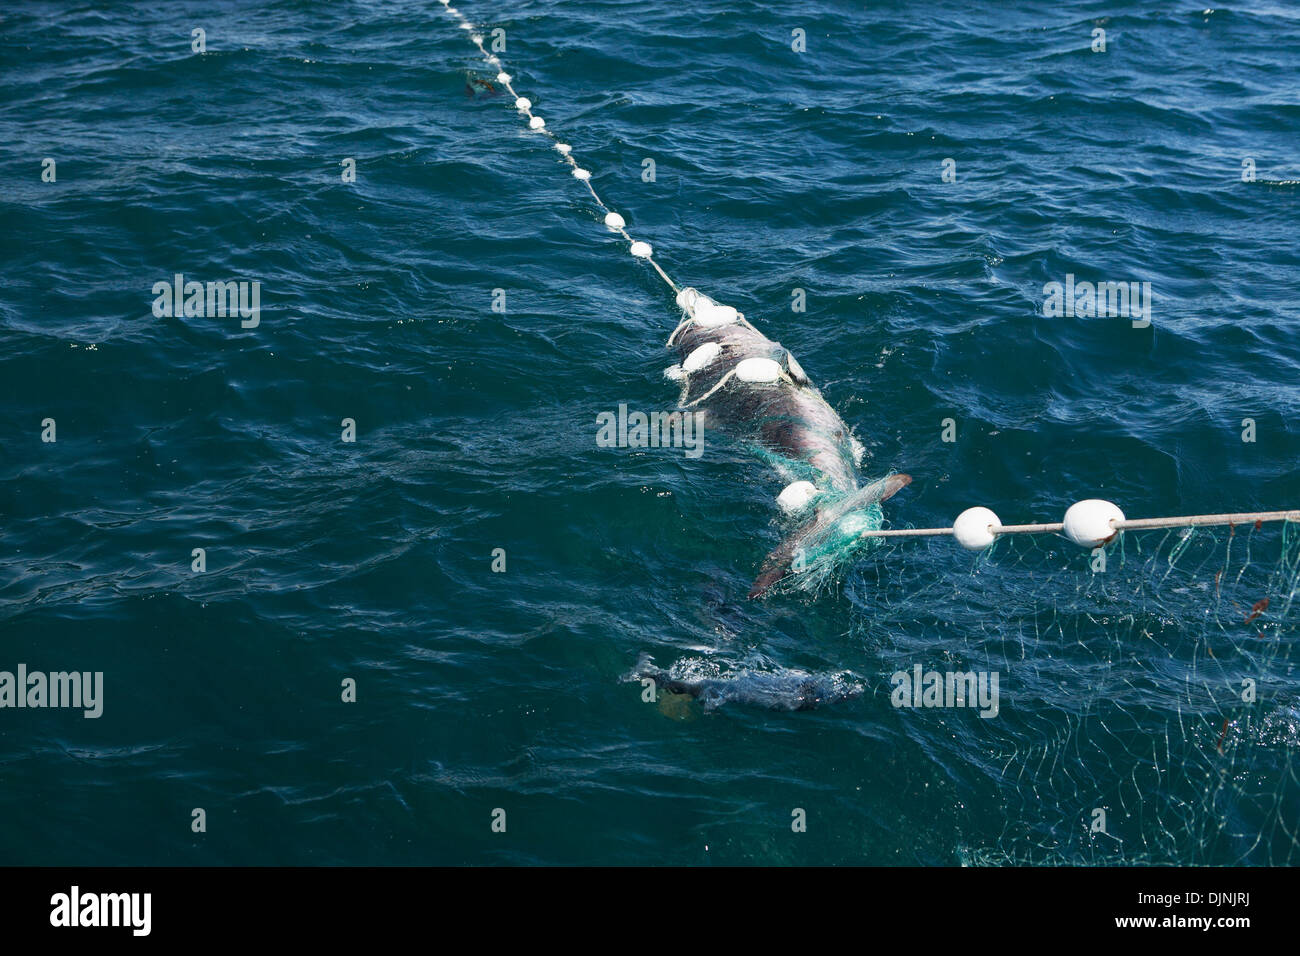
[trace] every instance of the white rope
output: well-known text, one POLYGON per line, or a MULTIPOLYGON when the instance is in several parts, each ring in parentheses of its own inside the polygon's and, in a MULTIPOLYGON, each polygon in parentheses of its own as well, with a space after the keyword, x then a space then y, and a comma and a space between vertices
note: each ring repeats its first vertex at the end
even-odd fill
MULTIPOLYGON (((682 405, 683 408, 688 408, 700 403, 714 394, 736 375, 736 367, 733 367, 710 389, 706 393, 695 399, 682 405)), ((784 382, 796 388, 798 386, 783 369, 776 382, 770 384, 777 384, 784 382)))
MULTIPOLYGON (((551 139, 571 168, 571 172, 586 186, 597 204, 607 215, 618 215, 603 201, 590 182, 591 173, 579 165, 572 152, 532 109, 531 101, 518 95, 512 84, 512 78, 504 72, 500 59, 485 48, 483 38, 476 30, 473 23, 466 18, 447 0, 441 0, 447 11, 457 19, 461 28, 469 32, 469 39, 474 43, 487 63, 498 71, 496 79, 502 83, 513 99, 514 105, 527 119, 531 128, 551 139)), ((662 279, 676 294, 680 289, 653 257, 648 243, 637 243, 623 225, 610 226, 631 244, 633 256, 646 259, 662 279)), ((617 222, 623 223, 622 217, 618 216, 617 222)))
POLYGON ((1284 511, 1258 512, 1201 515, 1170 518, 1133 519, 1115 523, 1119 530, 1130 529, 1237 524, 1281 521, 1300 521, 1300 510, 1284 511))
MULTIPOLYGON (((1214 514, 1118 520, 1111 520, 1110 527, 1116 531, 1201 526, 1219 526, 1281 521, 1300 522, 1300 510, 1214 514)), ((864 537, 917 537, 954 535, 954 526, 953 527, 866 530, 859 533, 864 537)), ((1039 533, 1058 533, 1064 529, 1064 522, 1016 525, 992 525, 987 529, 993 535, 1039 533)))
MULTIPOLYGON (((672 348, 678 335, 686 328, 692 325, 698 324, 698 320, 693 316, 687 316, 678 325, 674 330, 667 341, 667 346, 672 348)), ((762 335, 762 333, 749 322, 742 313, 737 313, 736 323, 751 330, 757 334, 762 335)))

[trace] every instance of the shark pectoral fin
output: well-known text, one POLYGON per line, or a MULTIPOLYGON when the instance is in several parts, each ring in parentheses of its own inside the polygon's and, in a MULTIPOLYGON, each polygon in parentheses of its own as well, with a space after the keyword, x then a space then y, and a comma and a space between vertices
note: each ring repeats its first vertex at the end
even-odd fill
POLYGON ((869 490, 879 488, 879 494, 875 501, 886 501, 899 491, 908 486, 912 481, 912 477, 907 474, 893 474, 879 480, 868 486, 869 490))
POLYGON ((758 576, 753 583, 748 594, 750 600, 765 596, 768 590, 790 573, 788 562, 783 565, 779 562, 773 562, 779 552, 773 551, 767 558, 758 576))
POLYGON ((887 500, 911 483, 912 477, 906 474, 892 474, 868 484, 840 503, 839 508, 842 515, 875 505, 887 500))
POLYGON ((801 525, 780 543, 780 545, 766 556, 757 577, 751 587, 748 598, 753 599, 764 596, 767 591, 794 571, 792 560, 799 545, 805 537, 820 521, 819 515, 801 525))
POLYGON ((825 516, 831 520, 887 500, 911 483, 911 476, 904 474, 892 474, 867 484, 825 509, 825 516))

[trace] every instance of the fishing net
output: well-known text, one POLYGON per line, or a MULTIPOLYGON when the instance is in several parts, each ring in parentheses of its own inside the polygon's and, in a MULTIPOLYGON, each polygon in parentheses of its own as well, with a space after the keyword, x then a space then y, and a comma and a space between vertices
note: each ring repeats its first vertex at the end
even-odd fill
POLYGON ((999 672, 1001 700, 996 718, 952 721, 950 712, 916 710, 903 725, 928 747, 945 746, 974 779, 970 791, 985 813, 1005 822, 996 840, 983 833, 960 851, 967 864, 1292 864, 1300 861, 1300 697, 1296 693, 1297 640, 1296 599, 1300 581, 1300 524, 1279 523, 1214 528, 1124 532, 1104 553, 1083 551, 1051 534, 1003 536, 987 553, 963 556, 950 539, 897 540, 871 551, 845 585, 863 612, 855 625, 879 655, 883 679, 921 664, 947 671, 999 672))
MULTIPOLYGON (((1300 529, 1292 523, 1193 530, 1124 532, 1106 552, 1089 554, 1048 535, 1004 536, 978 557, 963 553, 948 539, 864 541, 859 534, 882 523, 880 506, 852 498, 853 482, 824 481, 825 469, 775 453, 770 431, 792 417, 762 389, 737 390, 725 415, 740 443, 756 448, 790 480, 813 480, 822 491, 821 516, 800 538, 802 569, 789 585, 804 590, 842 589, 859 610, 853 624, 887 681, 920 663, 950 671, 998 673, 1000 701, 996 717, 952 721, 948 712, 919 710, 903 726, 952 773, 962 775, 973 817, 1003 819, 1002 833, 990 840, 985 827, 960 852, 967 864, 1070 863, 1292 864, 1297 861, 1300 791, 1295 758, 1300 741, 1300 699, 1294 689, 1297 635, 1294 602, 1300 576, 1300 529)), ((770 677, 777 668, 687 668, 679 661, 667 679, 716 706, 729 699, 747 700, 736 688, 758 687, 758 702, 835 698, 838 688, 809 685, 809 675, 785 671, 796 683, 770 677)), ((605 215, 603 221, 676 292, 677 286, 591 186, 591 176, 514 87, 507 72, 494 76, 533 131, 549 138, 605 215)), ((442 0, 487 64, 503 69, 474 24, 442 0)), ((791 519, 787 537, 801 528, 791 519)))
POLYGON ((816 492, 804 507, 790 509, 780 521, 782 548, 769 559, 790 568, 791 573, 773 586, 776 591, 819 593, 837 586, 847 568, 868 550, 879 545, 881 539, 863 536, 864 531, 881 529, 885 518, 879 502, 885 496, 891 474, 858 488, 835 481, 811 460, 820 455, 837 460, 847 475, 852 473, 855 450, 851 436, 841 427, 838 418, 828 418, 820 428, 806 420, 792 421, 787 400, 779 394, 784 385, 765 388, 748 388, 736 399, 743 407, 728 414, 734 423, 728 430, 740 439, 739 443, 775 471, 783 483, 807 482, 816 492), (809 457, 795 458, 783 451, 786 443, 773 437, 787 428, 797 428, 804 442, 812 441, 809 457))

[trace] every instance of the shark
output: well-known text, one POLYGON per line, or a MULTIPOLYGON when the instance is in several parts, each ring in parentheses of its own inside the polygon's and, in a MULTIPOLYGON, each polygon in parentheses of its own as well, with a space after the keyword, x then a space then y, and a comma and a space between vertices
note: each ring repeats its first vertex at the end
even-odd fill
POLYGON ((813 587, 875 540, 862 533, 880 527, 880 504, 911 483, 910 475, 894 473, 863 483, 858 476, 865 449, 815 386, 788 349, 759 332, 741 313, 690 287, 680 290, 675 300, 685 315, 666 342, 676 352, 680 361, 665 370, 666 377, 680 384, 679 408, 703 414, 706 427, 718 429, 760 453, 788 483, 776 499, 782 510, 799 522, 764 559, 748 595, 750 599, 762 598, 779 586, 813 587))

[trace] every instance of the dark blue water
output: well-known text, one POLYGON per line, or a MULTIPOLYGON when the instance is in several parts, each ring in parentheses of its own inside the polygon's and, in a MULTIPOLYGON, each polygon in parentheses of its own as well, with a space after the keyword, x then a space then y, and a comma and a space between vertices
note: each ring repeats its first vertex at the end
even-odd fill
MULTIPOLYGON (((1300 731, 1295 526, 1127 534, 1102 573, 1057 537, 1004 543, 977 557, 944 540, 876 548, 824 593, 744 599, 762 557, 778 543, 777 477, 746 450, 711 436, 705 454, 597 447, 597 413, 672 406, 664 340, 680 318, 670 291, 626 247, 542 136, 528 131, 455 21, 436 2, 11 5, 0 16, 0 256, 0 669, 103 672, 103 713, 0 708, 0 863, 1297 863, 1300 731), (862 695, 804 712, 666 693, 654 704, 624 679, 641 655, 726 682, 848 674, 862 695), (891 707, 889 675, 915 666, 1000 672, 1000 715, 891 707), (261 318, 154 315, 155 282, 257 280, 261 318)), ((1300 11, 1293 4, 1009 3, 978 11, 963 3, 463 2, 463 15, 506 36, 505 67, 673 277, 733 306, 790 349, 868 450, 864 475, 908 471, 916 481, 884 507, 891 526, 944 526, 970 505, 990 506, 1006 521, 1056 521, 1071 501, 1099 495, 1137 516, 1300 507, 1300 184, 1300 11), (1067 279, 1151 283, 1150 327, 1120 317, 1043 316, 1044 285, 1067 279)))

